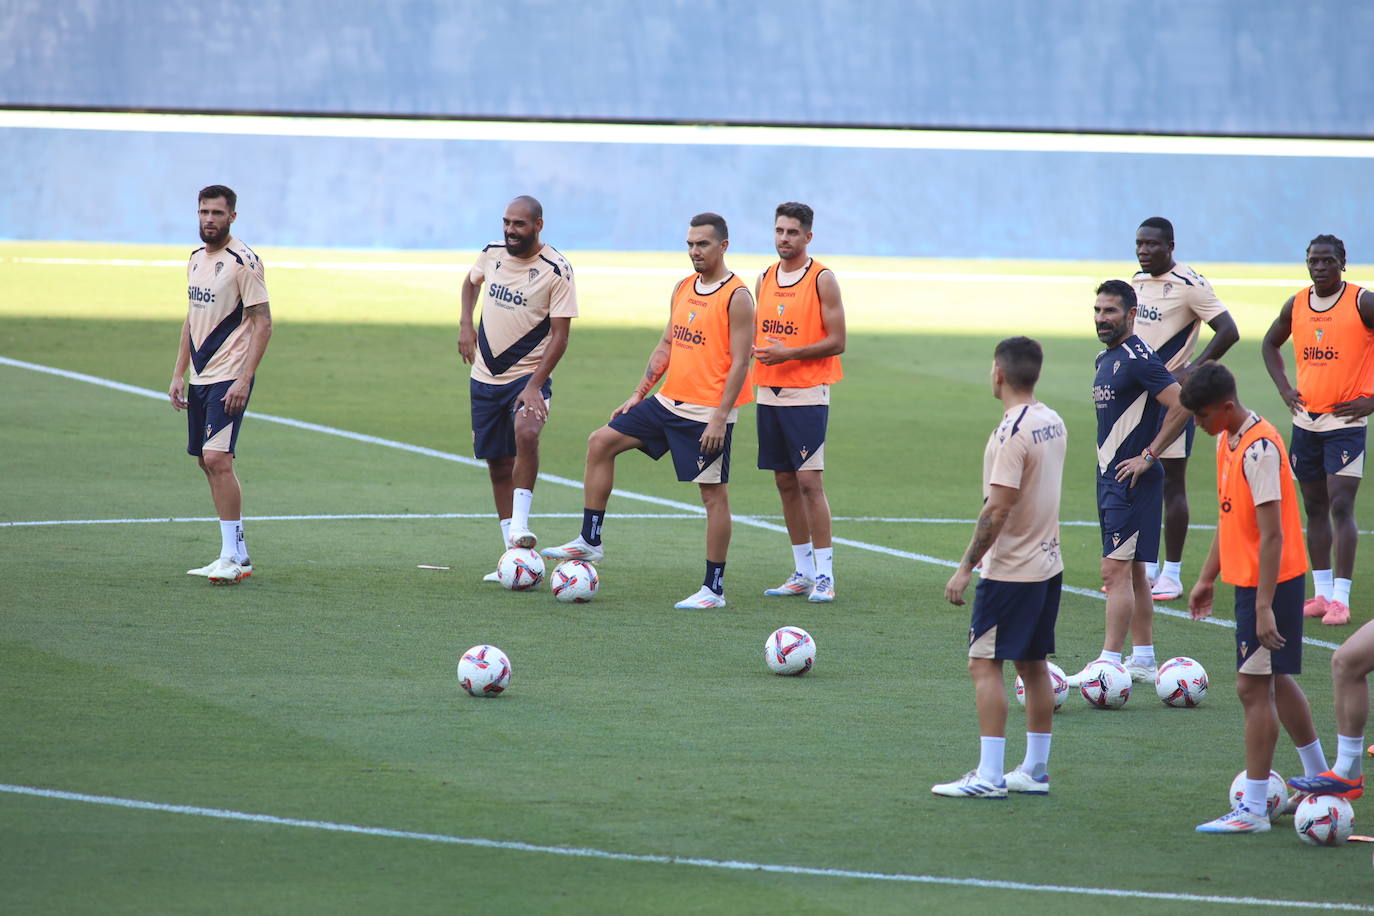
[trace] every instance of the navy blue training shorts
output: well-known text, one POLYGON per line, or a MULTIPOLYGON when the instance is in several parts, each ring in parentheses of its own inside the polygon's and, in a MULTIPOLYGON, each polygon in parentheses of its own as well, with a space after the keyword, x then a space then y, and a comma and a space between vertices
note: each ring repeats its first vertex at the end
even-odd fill
POLYGON ((669 410, 652 395, 608 423, 611 429, 641 441, 640 450, 656 461, 670 451, 679 481, 706 484, 728 482, 733 425, 727 423, 723 451, 712 455, 702 455, 700 440, 707 423, 681 417, 669 410))
POLYGON ((1058 615, 1063 576, 1062 572, 1047 580, 1028 582, 1011 582, 981 578, 976 588, 969 634, 969 657, 1002 660, 1043 660, 1055 652, 1055 626, 1058 615))
POLYGON ((1135 487, 1098 476, 1097 496, 1103 557, 1149 563, 1158 560, 1163 498, 1163 474, 1157 463, 1141 477, 1135 487))
POLYGON ((827 430, 829 405, 807 405, 785 406, 758 404, 756 410, 758 445, 758 469, 778 471, 824 470, 823 450, 827 430))
MULTIPOLYGON (((515 419, 516 401, 526 386, 530 377, 526 376, 503 385, 486 383, 470 379, 470 395, 474 456, 480 460, 516 456, 515 419)), ((553 379, 549 378, 540 389, 546 402, 551 400, 553 379)))
POLYGON ((1235 590, 1235 605, 1237 661, 1237 673, 1261 675, 1270 674, 1296 675, 1301 673, 1305 579, 1305 574, 1277 583, 1273 602, 1275 621, 1280 634, 1286 641, 1284 647, 1276 652, 1263 648, 1256 637, 1256 588, 1237 586, 1235 590))
POLYGON ((1362 426, 1319 432, 1307 430, 1294 425, 1289 452, 1293 473, 1299 481, 1307 482, 1325 479, 1329 474, 1362 478, 1363 463, 1368 427, 1362 426))
MULTIPOLYGON (((205 450, 234 453, 238 434, 247 410, 247 399, 242 412, 234 415, 227 414, 223 398, 235 380, 227 380, 207 385, 189 385, 187 393, 188 444, 187 451, 190 455, 200 457, 205 450)), ((250 400, 254 382, 250 383, 249 394, 250 400)))

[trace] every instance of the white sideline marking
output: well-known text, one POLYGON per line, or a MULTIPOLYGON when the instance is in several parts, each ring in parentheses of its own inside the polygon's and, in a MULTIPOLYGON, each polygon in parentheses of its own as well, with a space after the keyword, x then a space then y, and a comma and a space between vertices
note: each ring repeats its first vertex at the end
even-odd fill
MULTIPOLYGON (((242 520, 255 522, 274 521, 357 520, 428 520, 437 519, 492 520, 492 512, 480 513, 375 513, 244 516, 242 520)), ((217 517, 154 517, 150 518, 120 518, 18 521, 0 522, 0 527, 24 527, 177 523, 205 523, 218 521, 217 517)), ((659 519, 672 520, 701 518, 700 514, 672 513, 608 513, 607 518, 630 519, 659 519)), ((583 519, 582 513, 531 513, 529 518, 560 519, 583 519)))
POLYGON ((1028 883, 1013 881, 865 871, 607 851, 593 848, 557 846, 412 831, 279 816, 205 807, 178 805, 1 783, 0 792, 20 795, 148 811, 369 836, 510 851, 643 864, 671 865, 732 871, 747 871, 804 876, 1069 894, 1086 896, 1219 904, 1249 905, 1352 912, 1374 912, 1374 907, 1350 903, 1275 899, 1028 883))
MULTIPOLYGON (((476 467, 486 468, 484 461, 435 449, 288 418, 250 412, 246 416, 296 428, 383 446, 476 467)), ((0 356, 0 364, 50 374, 159 400, 168 396, 164 393, 84 374, 0 356)), ((891 556, 949 568, 958 568, 958 562, 848 538, 832 537, 832 543, 891 556)), ((671 508, 700 517, 705 515, 704 508, 674 500, 615 488, 612 495, 671 508)), ((736 516, 733 521, 742 525, 785 534, 787 530, 784 525, 750 516, 736 516)), ((583 482, 556 475, 539 473, 539 480, 579 489, 583 482)), ((1105 596, 1099 591, 1064 585, 1062 591, 1105 601, 1105 596)), ((1188 613, 1156 605, 1154 612, 1191 621, 1188 613)), ((1335 650, 1340 647, 1336 644, 1303 636, 1304 644, 1335 650)), ((1201 622, 1234 629, 1235 621, 1209 616, 1201 622)))
MULTIPOLYGON (((1098 283, 1100 278, 1092 274, 1071 275, 915 271, 874 271, 844 270, 845 280, 886 280, 1027 285, 1032 284, 1079 284, 1098 283)), ((270 265, 273 270, 327 270, 333 272, 420 272, 454 274, 467 274, 471 265, 442 262, 325 261, 271 260, 270 265)), ((0 263, 55 266, 125 267, 147 268, 185 268, 186 260, 159 259, 51 257, 7 256, 0 259, 0 263)), ((578 275, 618 276, 645 276, 679 278, 685 274, 684 269, 669 267, 646 267, 587 265, 576 268, 578 275)), ((1214 278, 1209 281, 1213 286, 1234 286, 1300 288, 1311 284, 1309 280, 1278 278, 1214 278)))
POLYGON ((292 116, 0 110, 0 128, 308 137, 499 142, 525 142, 753 146, 927 150, 1345 158, 1374 158, 1374 142, 1359 140, 1232 137, 1148 136, 1124 134, 1007 132, 996 131, 699 125, 670 125, 462 120, 389 119, 360 117, 306 118, 292 116))

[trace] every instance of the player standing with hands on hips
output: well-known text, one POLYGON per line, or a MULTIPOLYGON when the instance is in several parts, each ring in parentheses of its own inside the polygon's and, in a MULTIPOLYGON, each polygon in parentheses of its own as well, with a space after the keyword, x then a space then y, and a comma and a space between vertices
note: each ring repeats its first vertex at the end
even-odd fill
POLYGON ((199 237, 206 244, 192 253, 187 265, 188 315, 184 322, 168 394, 174 410, 188 410, 188 453, 195 457, 208 482, 221 527, 221 555, 209 565, 187 571, 188 575, 203 576, 216 585, 235 585, 253 572, 242 527, 242 490, 234 468, 235 447, 257 371, 273 331, 263 264, 246 244, 230 234, 236 215, 236 193, 224 185, 211 185, 200 191, 198 198, 199 237), (185 385, 188 367, 191 373, 189 390, 185 385))
POLYGON ((968 668, 973 681, 980 732, 980 766, 954 782, 932 786, 933 794, 950 797, 1006 799, 1008 791, 1041 795, 1049 793, 1048 769, 1054 700, 1046 658, 1055 651, 1054 633, 1062 587, 1063 563, 1059 538, 1059 510, 1067 437, 1066 427, 1057 413, 1034 397, 1043 361, 1042 347, 1032 339, 1014 336, 996 345, 991 377, 993 396, 1001 400, 1005 413, 984 448, 983 503, 972 540, 944 591, 947 601, 961 607, 975 565, 982 563, 969 632, 968 668), (1024 684, 1027 721, 1027 750, 1022 764, 1003 774, 1007 704, 1003 675, 1003 660, 1012 660, 1024 684))
POLYGON ((757 309, 754 381, 757 387, 758 468, 773 471, 794 556, 794 572, 781 586, 765 590, 765 596, 808 595, 811 602, 827 602, 835 599, 831 513, 822 480, 831 384, 843 378, 840 358, 846 339, 844 312, 839 285, 833 272, 807 255, 815 212, 803 202, 780 203, 775 212, 775 247, 781 260, 763 271, 756 284, 757 309))
MULTIPOLYGON (((533 548, 538 542, 528 523, 539 466, 539 438, 550 408, 553 370, 567 349, 571 321, 578 313, 572 268, 557 250, 541 242, 542 206, 534 197, 521 195, 510 202, 503 216, 503 242, 488 244, 475 260, 462 286, 458 349, 464 362, 472 364, 470 387, 471 416, 475 457, 486 460, 502 534, 502 551, 510 547, 533 548), (483 303, 480 324, 472 325, 478 299, 483 303)), ((483 581, 500 581, 496 572, 486 574, 483 581)))

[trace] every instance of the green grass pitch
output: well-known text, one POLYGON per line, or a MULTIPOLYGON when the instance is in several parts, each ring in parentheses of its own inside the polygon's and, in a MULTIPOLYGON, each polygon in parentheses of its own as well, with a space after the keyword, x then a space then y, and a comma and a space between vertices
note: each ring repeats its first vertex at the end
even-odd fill
MULTIPOLYGON (((1039 395, 1067 419, 1071 441, 1062 519, 1094 521, 1091 287, 1131 264, 833 259, 851 317, 845 381, 835 388, 826 477, 839 537, 899 553, 839 545, 835 605, 761 597, 791 570, 771 475, 755 470, 752 409, 738 423, 730 494, 736 522, 721 612, 672 610, 701 581, 703 525, 690 511, 623 496, 611 500, 601 595, 582 607, 480 583, 499 552, 485 471, 467 464, 249 417, 239 444, 246 516, 474 514, 482 517, 262 520, 245 525, 257 573, 237 589, 216 589, 183 574, 218 551, 218 528, 206 521, 0 527, 0 784, 420 834, 831 871, 820 875, 590 857, 200 816, 0 792, 0 909, 9 912, 764 913, 1055 912, 1096 905, 1121 914, 1240 910, 1242 897, 1370 909, 1369 846, 1317 849, 1300 844, 1287 819, 1261 837, 1201 837, 1192 827, 1220 813, 1242 756, 1231 630, 1166 616, 1156 621, 1158 652, 1196 656, 1213 676, 1208 702, 1196 711, 1165 709, 1146 688, 1118 713, 1091 711, 1075 696, 1055 721, 1051 796, 998 803, 934 799, 928 788, 975 765, 978 741, 964 659, 967 613, 941 599, 949 568, 909 556, 957 560, 972 525, 875 519, 971 519, 978 509, 982 445, 1001 413, 986 382, 994 342, 1016 332, 1040 337, 1048 355, 1039 395), (515 667, 509 693, 488 702, 464 696, 453 677, 458 654, 481 641, 502 646, 515 667), (764 636, 783 623, 807 627, 820 645, 816 669, 803 679, 771 677, 761 659, 764 636), (1088 897, 1051 887, 1103 888, 1120 896, 1088 897), (951 879, 951 884, 877 879, 871 874, 951 879), (1200 895, 1195 903, 1140 894, 1200 895)), ((462 455, 469 454, 466 375, 455 348, 459 254, 264 250, 276 327, 250 410, 462 455)), ((154 399, 0 363, 0 521, 211 517, 204 480, 184 452, 185 419, 154 399)), ((184 248, 10 243, 0 245, 0 355, 165 392, 181 318, 184 248)), ((631 390, 663 323, 673 276, 689 272, 682 256, 573 252, 581 303, 542 447, 545 473, 580 480, 585 438, 631 390)), ((1244 335, 1230 357, 1246 403, 1288 427, 1257 355, 1260 334, 1303 275, 1299 265, 1204 265, 1244 335)), ((1065 526, 1066 585, 1058 632, 1058 664, 1073 672, 1101 646, 1096 528, 1065 526)), ((695 488, 674 482, 670 466, 630 453, 618 462, 622 490, 695 506, 695 488)), ((535 523, 545 545, 577 533, 581 490, 547 480, 535 494, 535 523)), ((1326 647, 1307 646, 1303 681, 1329 754, 1335 745, 1326 647)), ((1215 522, 1213 444, 1200 436, 1190 479, 1194 524, 1215 522)), ((1374 559, 1366 545, 1355 576, 1355 620, 1371 618, 1374 559)), ((1012 701, 1007 757, 1013 765, 1024 750, 1024 719, 1012 701)), ((1184 578, 1195 577, 1211 532, 1191 532, 1184 578)), ((1353 629, 1308 625, 1308 636, 1337 643, 1353 629)), ((1289 776, 1299 763, 1282 737, 1275 766, 1289 776)), ((1374 808, 1359 800, 1356 829, 1374 833, 1374 808)), ((738 254, 730 265, 747 276, 766 259, 738 254)), ((1358 517, 1374 528, 1368 487, 1358 517)))

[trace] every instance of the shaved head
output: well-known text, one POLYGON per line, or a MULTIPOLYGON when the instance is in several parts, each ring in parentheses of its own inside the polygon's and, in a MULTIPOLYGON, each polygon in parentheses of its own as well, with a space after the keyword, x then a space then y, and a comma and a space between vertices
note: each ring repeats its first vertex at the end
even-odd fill
POLYGON ((542 219, 543 214, 542 205, 537 199, 529 195, 520 195, 511 200, 511 206, 523 206, 532 220, 542 219))

